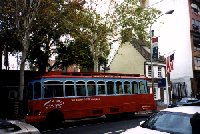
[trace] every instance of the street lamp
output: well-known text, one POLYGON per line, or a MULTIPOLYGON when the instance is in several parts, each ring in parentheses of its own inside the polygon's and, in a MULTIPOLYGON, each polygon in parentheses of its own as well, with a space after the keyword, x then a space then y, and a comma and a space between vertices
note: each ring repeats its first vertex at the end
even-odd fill
POLYGON ((152 26, 157 20, 157 19, 166 14, 171 14, 175 11, 174 10, 171 10, 167 11, 168 12, 162 14, 155 19, 151 24, 150 27, 150 43, 151 47, 150 45, 151 51, 150 49, 150 54, 151 58, 150 56, 151 64, 151 70, 152 84, 152 91, 154 94, 154 72, 153 65, 152 61, 153 63, 152 59, 153 61, 152 56, 153 51, 152 48, 152 37, 154 36, 153 33, 152 26))

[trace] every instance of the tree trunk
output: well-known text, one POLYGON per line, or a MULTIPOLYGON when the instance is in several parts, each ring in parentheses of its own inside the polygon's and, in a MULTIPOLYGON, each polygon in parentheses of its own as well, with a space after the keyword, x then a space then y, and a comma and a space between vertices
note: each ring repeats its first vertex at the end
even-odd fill
POLYGON ((94 59, 94 72, 98 72, 98 58, 96 56, 94 59))
POLYGON ((22 101, 23 100, 23 96, 24 84, 24 70, 25 66, 26 56, 28 49, 29 44, 28 41, 28 36, 29 36, 28 32, 25 32, 24 40, 22 42, 23 47, 22 54, 21 62, 20 67, 20 79, 19 94, 19 100, 22 101))
POLYGON ((23 96, 24 84, 24 71, 25 65, 26 53, 24 49, 22 52, 22 55, 20 67, 20 79, 19 94, 19 100, 23 100, 23 96))

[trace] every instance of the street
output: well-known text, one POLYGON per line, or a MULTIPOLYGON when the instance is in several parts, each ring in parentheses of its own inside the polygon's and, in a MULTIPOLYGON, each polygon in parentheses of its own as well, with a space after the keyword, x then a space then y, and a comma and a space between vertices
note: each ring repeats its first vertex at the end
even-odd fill
POLYGON ((65 133, 74 134, 112 134, 124 132, 126 130, 137 126, 140 122, 145 120, 148 116, 144 115, 134 115, 136 116, 131 119, 129 119, 117 118, 112 120, 108 120, 103 116, 99 118, 87 119, 78 120, 74 121, 67 121, 60 126, 55 128, 39 127, 38 127, 41 133, 44 134, 67 134, 65 133))

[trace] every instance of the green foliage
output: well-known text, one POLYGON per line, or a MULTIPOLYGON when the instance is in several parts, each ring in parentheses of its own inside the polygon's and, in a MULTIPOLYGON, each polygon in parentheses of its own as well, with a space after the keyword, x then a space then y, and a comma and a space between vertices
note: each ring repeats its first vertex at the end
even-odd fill
POLYGON ((0 1, 0 44, 2 49, 7 49, 7 51, 11 52, 15 52, 23 49, 22 48, 20 45, 21 45, 17 37, 16 27, 15 22, 16 22, 15 17, 15 3, 14 1, 4 0, 2 1, 0 1))
POLYGON ((94 70, 95 72, 98 71, 98 59, 101 57, 107 57, 109 53, 109 43, 108 41, 112 34, 114 26, 113 28, 113 25, 114 23, 110 21, 112 20, 107 19, 112 15, 108 13, 104 16, 99 14, 92 5, 95 5, 93 0, 92 3, 88 3, 86 4, 91 4, 89 8, 85 10, 84 15, 85 15, 83 20, 82 21, 81 29, 80 34, 78 37, 79 38, 83 41, 86 41, 90 46, 90 52, 91 52, 94 64, 94 70))
POLYGON ((98 61, 99 59, 99 64, 101 65, 105 65, 109 62, 108 61, 105 57, 99 57, 98 61))
MULTIPOLYGON (((59 51, 60 48, 65 45, 60 39, 60 37, 67 36, 73 39, 75 43, 67 44, 73 46, 65 48, 68 52, 74 50, 70 47, 76 47, 74 44, 78 43, 83 45, 83 47, 87 46, 88 49, 83 49, 85 54, 88 54, 88 56, 81 56, 84 57, 92 57, 92 61, 89 60, 91 64, 94 64, 94 60, 101 56, 106 57, 109 53, 109 49, 108 36, 110 36, 112 32, 112 28, 111 25, 114 25, 108 20, 109 15, 107 13, 106 17, 103 17, 91 8, 84 7, 85 1, 80 1, 74 0, 66 2, 65 0, 49 0, 41 1, 36 14, 34 11, 37 4, 32 3, 33 7, 29 7, 31 1, 27 1, 25 5, 23 0, 11 1, 6 0, 1 2, 1 6, 0 7, 2 12, 0 21, 2 26, 1 31, 1 43, 8 45, 9 44, 10 51, 19 50, 25 50, 24 47, 28 47, 27 57, 26 57, 33 67, 37 67, 41 71, 45 71, 48 64, 48 60, 55 52, 59 55, 65 55, 64 51, 59 51), (25 44, 28 46, 23 46, 22 41, 24 37, 24 31, 30 33, 28 38, 25 38, 31 43, 25 44), (26 27, 22 24, 27 21, 25 20, 29 20, 26 27)), ((85 60, 81 59, 80 61, 75 60, 76 63, 85 66, 90 64, 83 63, 88 59, 86 58, 85 60)), ((72 56, 70 61, 70 57, 68 57, 68 63, 72 64, 74 57, 72 56)))
MULTIPOLYGON (((103 15, 101 15, 92 7, 93 3, 85 2, 84 0, 80 1, 74 0, 67 2, 64 0, 43 0, 40 4, 37 13, 29 26, 30 40, 30 46, 28 50, 28 55, 27 59, 35 66, 44 71, 48 65, 48 60, 53 54, 57 53, 60 61, 64 58, 65 64, 79 64, 83 66, 91 65, 85 61, 89 60, 92 65, 98 63, 98 60, 103 57, 105 60, 109 53, 110 49, 108 40, 114 38, 117 34, 119 32, 121 36, 122 43, 129 41, 134 37, 146 41, 148 40, 148 27, 160 13, 160 11, 150 8, 144 8, 139 4, 139 0, 125 0, 121 3, 110 3, 108 11, 103 15), (69 43, 63 43, 59 38, 64 36, 65 36, 74 40, 69 43), (85 7, 86 3, 89 7, 85 7), (76 57, 80 57, 79 61, 76 57)), ((0 21, 3 27, 0 34, 2 35, 0 39, 11 46, 12 50, 22 50, 22 48, 19 41, 17 40, 19 36, 23 36, 18 29, 24 30, 23 25, 23 16, 27 16, 25 10, 19 9, 18 14, 21 10, 22 16, 16 15, 15 7, 16 3, 11 1, 6 0, 1 2, 2 6, 1 7, 2 12, 0 21), (16 18, 17 16, 19 23, 18 27, 16 27, 16 18), (12 40, 7 41, 9 36, 12 40)), ((27 9, 30 13, 34 8, 27 9)))
MULTIPOLYGON (((45 71, 47 66, 49 66, 48 61, 51 56, 56 52, 63 52, 61 51, 56 51, 56 48, 58 48, 63 45, 63 42, 59 39, 64 35, 69 35, 69 34, 73 35, 73 33, 77 33, 77 27, 78 18, 76 18, 76 12, 79 12, 82 8, 82 3, 73 2, 67 3, 65 1, 61 0, 54 0, 56 1, 49 0, 45 0, 47 1, 42 1, 42 2, 39 9, 38 14, 34 20, 33 23, 31 30, 32 30, 31 38, 31 45, 29 49, 29 61, 34 65, 39 68, 40 71, 45 71)), ((63 53, 58 53, 58 55, 63 55, 63 53)))
POLYGON ((126 42, 127 41, 131 41, 132 37, 145 41, 149 40, 149 31, 148 29, 150 24, 153 22, 157 15, 158 15, 161 13, 160 11, 153 8, 143 8, 140 3, 140 0, 124 0, 123 2, 116 6, 116 10, 115 10, 118 15, 119 25, 120 30, 121 28, 121 37, 122 43, 126 42))
POLYGON ((64 66, 74 65, 73 64, 79 65, 83 68, 87 68, 89 70, 92 66, 93 68, 93 60, 90 52, 90 48, 88 44, 83 43, 81 40, 71 41, 69 40, 66 44, 60 45, 57 49, 58 54, 59 54, 57 58, 57 62, 62 63, 61 65, 64 66))

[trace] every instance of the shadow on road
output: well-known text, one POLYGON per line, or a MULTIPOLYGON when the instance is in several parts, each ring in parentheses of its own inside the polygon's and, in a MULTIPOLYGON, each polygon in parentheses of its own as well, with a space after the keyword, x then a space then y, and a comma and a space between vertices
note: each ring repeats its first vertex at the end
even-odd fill
POLYGON ((129 117, 114 116, 116 117, 114 118, 110 118, 108 119, 104 116, 99 117, 95 118, 87 118, 76 120, 67 120, 62 123, 63 124, 51 126, 46 123, 32 124, 33 125, 40 130, 41 133, 44 133, 48 131, 59 129, 65 129, 75 127, 91 125, 102 123, 117 122, 127 120, 129 120, 143 118, 147 118, 152 115, 150 114, 135 114, 135 116, 129 118, 129 117))

